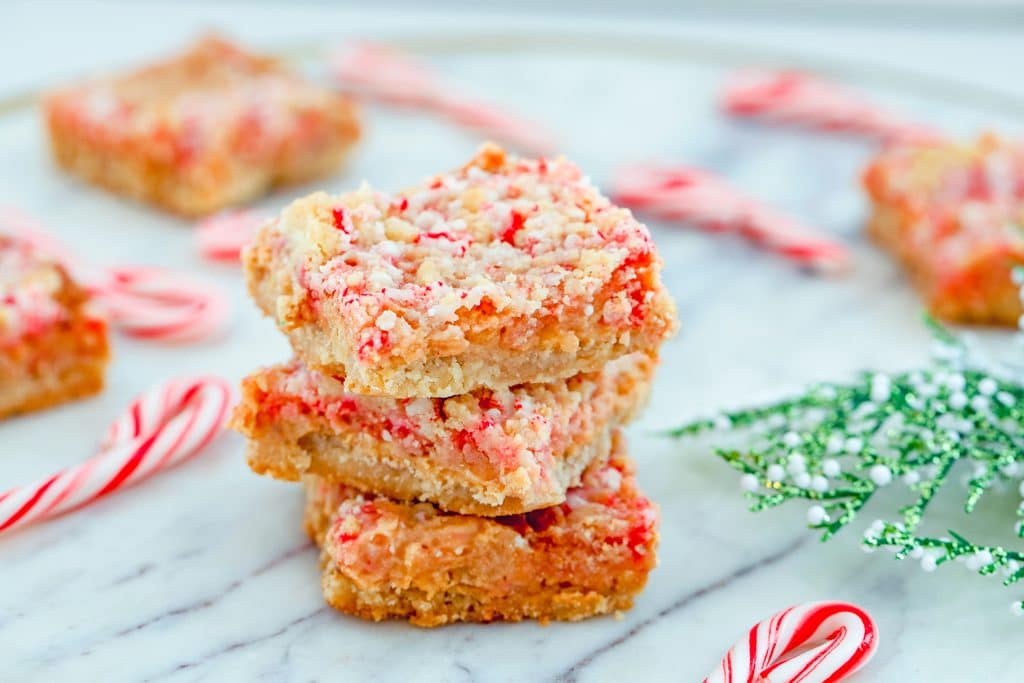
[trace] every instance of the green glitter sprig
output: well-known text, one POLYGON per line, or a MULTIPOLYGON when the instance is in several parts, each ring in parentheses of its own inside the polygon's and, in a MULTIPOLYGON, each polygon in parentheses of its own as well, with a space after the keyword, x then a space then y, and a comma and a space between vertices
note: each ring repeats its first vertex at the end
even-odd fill
MULTIPOLYGON (((952 531, 940 538, 918 534, 932 501, 948 482, 955 467, 969 466, 963 510, 970 515, 990 488, 1010 484, 1024 495, 1024 375, 1017 367, 996 364, 933 320, 928 320, 936 341, 934 359, 926 368, 900 373, 863 373, 848 383, 819 383, 801 395, 755 408, 725 412, 712 419, 698 420, 668 433, 677 438, 711 433, 720 444, 715 452, 739 473, 752 511, 760 511, 796 500, 808 501, 807 521, 826 541, 855 520, 877 492, 898 482, 908 489, 912 501, 900 508, 895 521, 875 520, 861 538, 865 550, 888 549, 899 559, 912 558, 927 572, 953 560, 982 575, 1002 574, 1007 586, 1024 578, 1024 551, 974 543, 952 531)), ((1024 538, 1024 503, 1017 508, 1013 538, 1024 538)), ((1012 603, 1013 612, 1024 615, 1024 600, 1012 603)), ((1014 281, 1024 283, 1024 273, 1017 272, 1014 281)))

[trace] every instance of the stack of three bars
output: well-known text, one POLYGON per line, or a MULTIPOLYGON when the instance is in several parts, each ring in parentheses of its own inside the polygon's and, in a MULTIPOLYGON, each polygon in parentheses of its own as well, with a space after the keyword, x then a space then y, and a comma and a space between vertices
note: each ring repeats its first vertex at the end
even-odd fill
POLYGON ((660 345, 676 328, 674 304, 659 280, 660 263, 646 228, 599 194, 567 160, 520 160, 488 144, 465 167, 393 196, 365 188, 336 198, 319 193, 295 202, 262 230, 244 258, 250 293, 290 338, 297 359, 246 378, 233 425, 249 438, 248 459, 253 470, 287 480, 304 480, 307 494, 306 529, 322 548, 323 587, 328 603, 345 612, 372 619, 405 618, 421 626, 501 619, 578 619, 628 608, 656 562, 657 510, 637 489, 620 430, 644 403, 660 345))

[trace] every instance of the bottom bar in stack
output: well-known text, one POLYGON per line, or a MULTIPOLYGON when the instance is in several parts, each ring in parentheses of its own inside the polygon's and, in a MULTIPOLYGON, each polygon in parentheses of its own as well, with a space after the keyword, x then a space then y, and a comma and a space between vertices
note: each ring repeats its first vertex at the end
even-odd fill
POLYGON ((307 496, 306 529, 322 548, 322 586, 328 603, 343 612, 370 619, 403 618, 416 625, 430 627, 460 621, 484 622, 498 620, 576 620, 630 608, 656 562, 658 510, 638 489, 622 435, 616 429, 610 460, 588 468, 580 485, 568 491, 566 502, 557 506, 509 516, 486 517, 448 513, 429 503, 399 502, 312 477, 305 477, 307 496))

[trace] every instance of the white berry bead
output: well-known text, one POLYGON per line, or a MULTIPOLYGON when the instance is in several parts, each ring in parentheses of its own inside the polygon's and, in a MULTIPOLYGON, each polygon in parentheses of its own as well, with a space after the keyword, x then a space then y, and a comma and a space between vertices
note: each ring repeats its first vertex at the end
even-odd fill
POLYGON ((937 567, 937 560, 933 555, 927 554, 921 558, 920 564, 923 571, 928 572, 933 572, 937 567))
POLYGON ((821 475, 814 475, 811 480, 811 488, 815 491, 821 493, 827 491, 829 486, 827 478, 821 475))
POLYGON ((772 464, 767 468, 766 473, 768 478, 773 481, 780 481, 785 478, 785 470, 780 464, 772 464))
POLYGON ((743 490, 748 491, 756 491, 759 486, 758 478, 752 474, 745 474, 740 479, 740 485, 743 490))
POLYGON ((1024 606, 1020 601, 1011 603, 1010 607, 1012 615, 1019 617, 1024 615, 1024 606))
POLYGON ((967 396, 961 392, 956 392, 951 395, 949 399, 949 406, 955 410, 961 410, 967 406, 968 402, 967 396))
POLYGON ((869 475, 872 481, 879 486, 886 486, 892 481, 892 472, 887 466, 880 464, 876 464, 870 468, 869 475))
POLYGON ((847 453, 854 454, 860 453, 863 448, 863 440, 856 437, 852 437, 846 440, 844 447, 847 453))
POLYGON ((841 471, 841 466, 838 460, 832 459, 828 459, 822 462, 822 471, 825 476, 830 477, 835 477, 839 475, 841 471))
POLYGON ((876 376, 876 380, 872 382, 870 397, 873 402, 879 403, 883 403, 889 400, 891 393, 891 387, 886 377, 884 382, 878 380, 879 377, 885 377, 883 376, 876 376))
POLYGON ((946 380, 946 385, 951 392, 960 392, 966 387, 966 379, 960 374, 953 374, 946 380))
POLYGON ((971 555, 964 560, 965 567, 970 571, 974 572, 979 570, 982 565, 980 561, 976 555, 971 555))
POLYGON ((911 470, 903 474, 902 479, 903 483, 908 486, 912 486, 920 482, 920 477, 919 473, 915 470, 911 470))
POLYGON ((811 483, 811 477, 806 471, 802 471, 794 474, 793 480, 795 485, 801 488, 808 488, 811 483))
POLYGON ((786 447, 791 448, 795 447, 801 443, 801 439, 799 435, 794 432, 790 431, 783 435, 782 439, 783 443, 786 447))
POLYGON ((1007 407, 1012 407, 1015 403, 1015 399, 1013 395, 1004 391, 1000 391, 1002 392, 997 393, 996 398, 1001 404, 1007 407))
POLYGON ((989 550, 979 550, 975 555, 979 562, 981 566, 985 566, 990 565, 993 561, 993 556, 989 550))
POLYGON ((914 549, 910 551, 909 556, 911 559, 920 560, 924 555, 924 549, 919 546, 914 548, 914 549))
POLYGON ((826 449, 829 454, 838 454, 844 449, 844 438, 839 434, 832 434, 829 438, 826 445, 826 449))
POLYGON ((823 507, 819 505, 814 505, 809 508, 807 512, 807 520, 810 525, 815 526, 819 525, 828 520, 828 516, 827 513, 823 507))
POLYGON ((979 382, 978 389, 983 395, 990 396, 996 393, 998 389, 998 385, 993 379, 986 377, 979 382))

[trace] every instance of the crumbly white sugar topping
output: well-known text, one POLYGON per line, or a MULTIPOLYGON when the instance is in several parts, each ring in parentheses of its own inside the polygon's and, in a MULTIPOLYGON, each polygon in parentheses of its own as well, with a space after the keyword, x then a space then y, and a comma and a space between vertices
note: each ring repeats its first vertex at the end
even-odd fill
POLYGON ((62 286, 62 278, 54 264, 41 258, 29 244, 0 234, 0 344, 11 342, 26 334, 36 332, 62 319, 65 314, 64 308, 56 298, 62 286))
POLYGON ((984 136, 975 143, 966 145, 953 143, 895 148, 883 154, 872 170, 876 177, 868 180, 887 200, 902 207, 916 217, 912 234, 915 250, 933 250, 939 262, 950 268, 968 262, 987 246, 1009 245, 1016 249, 1024 248, 1024 144, 984 136))
MULTIPOLYGON (((392 196, 366 187, 335 198, 322 193, 292 203, 274 229, 282 234, 300 283, 310 291, 312 300, 338 306, 345 316, 346 329, 373 328, 399 337, 419 328, 442 332, 469 311, 500 316, 594 315, 593 299, 620 268, 647 268, 655 261, 649 232, 626 210, 615 207, 583 178, 576 166, 565 160, 529 160, 509 158, 497 147, 485 146, 468 166, 392 196)), ((598 310, 604 323, 628 328, 634 305, 647 300, 638 296, 632 301, 624 294, 598 310)))
POLYGON ((72 116, 94 133, 115 140, 155 139, 154 144, 183 164, 209 150, 229 149, 246 157, 271 157, 309 125, 308 117, 327 112, 338 103, 336 95, 281 68, 271 60, 252 55, 225 41, 208 37, 179 56, 129 74, 92 81, 54 95, 51 99, 58 116, 72 116))

